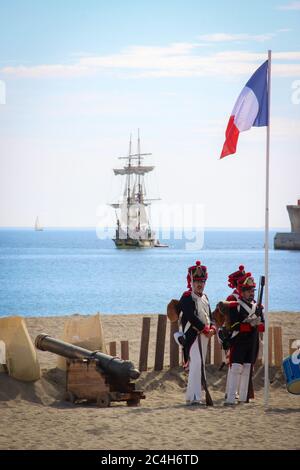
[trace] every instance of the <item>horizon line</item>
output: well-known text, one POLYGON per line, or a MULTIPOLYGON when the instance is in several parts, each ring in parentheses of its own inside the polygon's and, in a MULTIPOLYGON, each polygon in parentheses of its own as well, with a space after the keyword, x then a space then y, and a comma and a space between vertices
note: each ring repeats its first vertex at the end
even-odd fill
MULTIPOLYGON (((228 227, 222 226, 209 226, 202 228, 197 227, 177 226, 172 227, 154 227, 154 230, 172 230, 170 231, 179 230, 193 230, 197 229, 202 230, 249 230, 265 231, 265 226, 257 227, 251 227, 229 226, 228 227)), ((44 226, 42 230, 51 230, 55 229, 62 230, 66 229, 68 230, 72 229, 83 230, 115 230, 115 226, 104 228, 98 228, 94 226, 73 226, 44 226)), ((34 227, 30 226, 0 226, 0 230, 14 229, 19 230, 23 229, 35 231, 34 227)), ((269 229, 272 230, 279 230, 284 231, 291 232, 290 227, 286 227, 270 226, 269 229)))

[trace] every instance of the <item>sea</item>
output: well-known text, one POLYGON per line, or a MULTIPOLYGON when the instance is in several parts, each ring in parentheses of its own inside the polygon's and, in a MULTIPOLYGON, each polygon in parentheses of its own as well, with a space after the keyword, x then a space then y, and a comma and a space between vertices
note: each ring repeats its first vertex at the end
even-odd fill
MULTIPOLYGON (((159 234, 161 243, 168 243, 168 248, 139 249, 123 250, 116 249, 112 240, 113 231, 98 232, 94 229, 46 229, 42 231, 35 231, 31 229, 0 229, 0 316, 16 315, 29 316, 52 316, 78 313, 87 314, 98 312, 109 314, 150 313, 165 313, 168 302, 173 298, 179 298, 186 289, 187 268, 199 260, 208 267, 208 277, 206 291, 212 307, 219 301, 225 299, 231 291, 227 284, 228 274, 238 269, 241 263, 259 282, 259 276, 264 274, 264 230, 206 230, 199 235, 185 230, 174 230, 166 236, 162 230, 159 234)), ((300 311, 300 251, 273 250, 273 241, 275 232, 270 231, 269 270, 269 311, 300 311)))

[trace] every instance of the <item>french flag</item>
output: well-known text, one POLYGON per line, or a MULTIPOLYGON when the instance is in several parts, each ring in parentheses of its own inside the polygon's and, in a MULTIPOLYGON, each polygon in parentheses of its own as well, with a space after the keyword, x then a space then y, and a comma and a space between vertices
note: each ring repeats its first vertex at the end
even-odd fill
POLYGON ((220 158, 235 153, 238 141, 239 133, 248 130, 253 126, 257 127, 268 126, 268 60, 262 64, 250 78, 241 92, 236 102, 230 117, 225 134, 226 138, 220 158))

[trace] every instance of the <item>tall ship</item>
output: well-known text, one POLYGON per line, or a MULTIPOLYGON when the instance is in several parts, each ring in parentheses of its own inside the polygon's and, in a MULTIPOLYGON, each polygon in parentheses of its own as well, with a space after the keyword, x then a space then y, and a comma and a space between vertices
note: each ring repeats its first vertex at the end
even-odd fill
POLYGON ((150 226, 149 213, 149 209, 151 202, 159 199, 152 199, 148 198, 144 179, 145 175, 153 171, 155 167, 144 164, 144 158, 153 154, 149 153, 141 153, 140 136, 138 131, 137 153, 132 153, 132 140, 130 136, 128 157, 119 157, 120 160, 124 160, 124 164, 122 168, 113 169, 114 175, 125 177, 123 194, 121 201, 110 205, 116 210, 117 223, 115 235, 113 240, 117 248, 149 248, 165 246, 156 239, 155 233, 150 226))

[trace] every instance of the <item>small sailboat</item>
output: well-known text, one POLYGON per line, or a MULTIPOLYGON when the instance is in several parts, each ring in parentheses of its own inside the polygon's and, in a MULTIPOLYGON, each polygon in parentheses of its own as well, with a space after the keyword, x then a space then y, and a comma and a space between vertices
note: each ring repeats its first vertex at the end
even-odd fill
POLYGON ((158 240, 157 239, 154 245, 155 248, 168 248, 169 246, 169 245, 162 243, 158 240))
POLYGON ((36 217, 36 219, 34 229, 36 231, 42 231, 44 230, 42 226, 41 226, 39 221, 39 217, 36 217))

